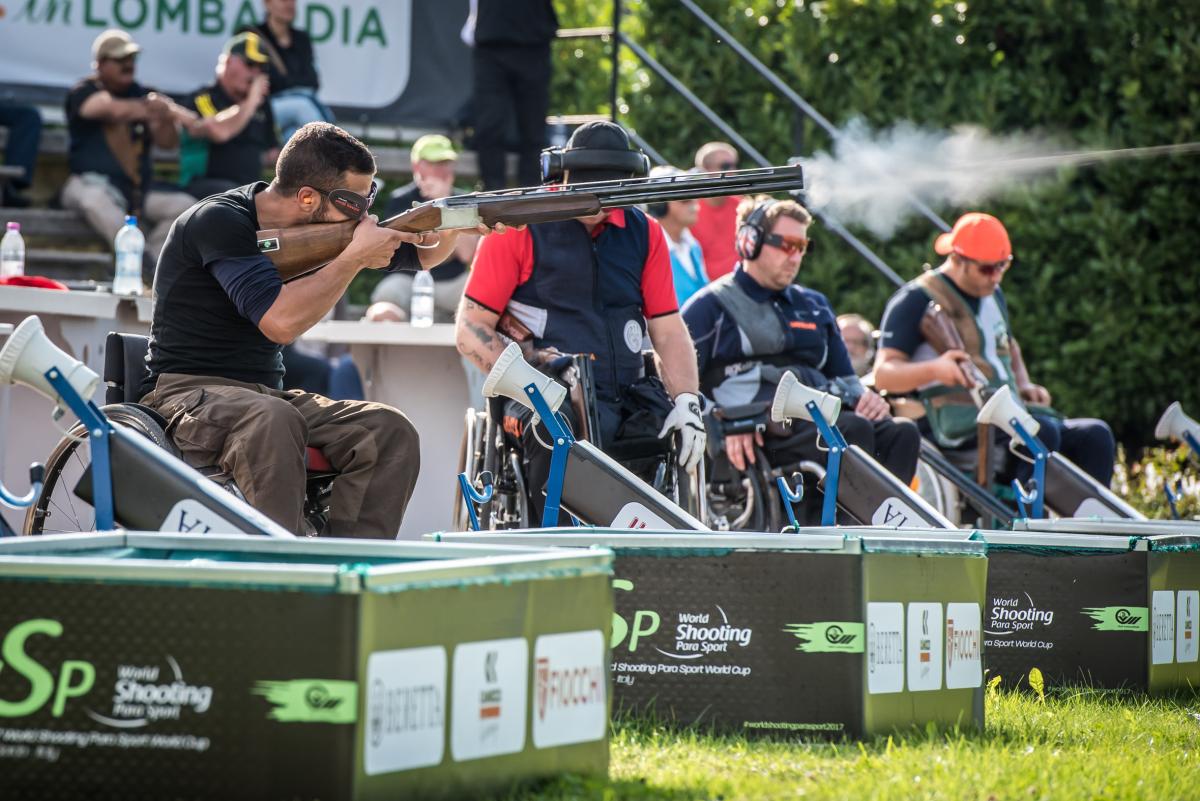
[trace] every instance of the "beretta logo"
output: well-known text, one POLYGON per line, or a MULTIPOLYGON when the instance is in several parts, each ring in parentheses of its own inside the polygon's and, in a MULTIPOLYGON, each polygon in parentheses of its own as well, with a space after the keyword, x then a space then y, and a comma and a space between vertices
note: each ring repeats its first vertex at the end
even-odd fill
POLYGON ((1173 591, 1154 591, 1152 595, 1151 622, 1152 664, 1169 664, 1174 662, 1176 633, 1175 628, 1175 595, 1173 591))
POLYGON ((900 692, 904 686, 904 661, 905 655, 904 632, 904 609, 902 603, 886 602, 868 602, 867 607, 866 637, 868 693, 874 694, 900 692))
POLYGON ((538 636, 535 645, 533 740, 537 749, 602 739, 607 731, 607 674, 602 633, 597 630, 538 636))
POLYGON ((440 764, 443 757, 445 721, 446 674, 446 652, 443 647, 435 646, 373 653, 368 657, 364 770, 368 776, 440 764))

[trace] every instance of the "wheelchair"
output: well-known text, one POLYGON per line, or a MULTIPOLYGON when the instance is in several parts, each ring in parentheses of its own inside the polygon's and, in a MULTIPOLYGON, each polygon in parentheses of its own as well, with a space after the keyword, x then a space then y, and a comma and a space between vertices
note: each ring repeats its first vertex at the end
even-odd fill
MULTIPOLYGON (((75 424, 56 445, 45 462, 45 475, 42 493, 27 510, 22 533, 28 535, 90 531, 95 529, 95 514, 92 506, 74 490, 89 471, 90 456, 85 445, 87 438, 82 424, 75 424)), ((179 459, 180 453, 167 433, 168 421, 152 409, 139 403, 141 382, 147 373, 146 358, 150 339, 139 335, 110 332, 106 339, 105 360, 102 377, 106 384, 105 403, 101 410, 112 424, 130 429, 179 459)), ((309 447, 306 452, 306 491, 304 509, 306 533, 318 537, 326 527, 332 483, 337 473, 318 449, 309 447)), ((202 476, 217 483, 235 496, 244 499, 232 478, 215 465, 196 468, 202 476)))
MULTIPOLYGON (((524 472, 521 441, 515 432, 505 430, 503 423, 504 398, 490 398, 482 410, 470 408, 466 411, 459 455, 459 473, 467 476, 476 491, 491 487, 491 499, 476 505, 480 531, 538 527, 542 521, 533 517, 531 493, 540 490, 529 487, 524 472)), ((660 438, 653 436, 625 439, 609 445, 599 441, 600 426, 596 408, 591 356, 576 353, 558 358, 549 370, 569 389, 568 399, 580 423, 573 435, 600 447, 609 456, 643 478, 658 492, 694 516, 701 517, 703 500, 686 471, 676 463, 676 437, 660 438)), ((453 515, 455 530, 468 530, 471 526, 461 487, 456 486, 453 515)), ((653 375, 653 353, 644 354, 648 375, 653 375)))

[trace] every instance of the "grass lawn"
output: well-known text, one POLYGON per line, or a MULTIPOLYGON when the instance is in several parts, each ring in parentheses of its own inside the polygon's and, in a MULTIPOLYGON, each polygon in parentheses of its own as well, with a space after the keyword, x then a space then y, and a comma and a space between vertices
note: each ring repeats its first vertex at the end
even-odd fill
POLYGON ((675 732, 638 723, 618 725, 613 732, 610 777, 607 781, 569 777, 509 795, 509 801, 532 799, 675 800, 690 799, 946 799, 977 801, 1107 799, 1200 799, 1200 695, 1155 699, 1082 689, 1060 691, 1045 698, 1014 692, 989 692, 986 710, 986 734, 915 731, 865 743, 769 742, 675 732))

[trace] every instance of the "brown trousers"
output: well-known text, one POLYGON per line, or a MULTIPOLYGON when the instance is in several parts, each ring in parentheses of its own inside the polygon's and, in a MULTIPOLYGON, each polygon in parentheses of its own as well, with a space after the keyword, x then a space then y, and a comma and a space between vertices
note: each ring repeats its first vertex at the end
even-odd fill
POLYGON ((416 483, 420 465, 418 432, 404 414, 386 405, 357 401, 337 401, 297 390, 279 391, 264 386, 220 378, 167 373, 159 376, 155 388, 141 400, 168 420, 168 432, 189 464, 198 467, 216 465, 231 476, 250 504, 291 531, 302 535, 306 445, 320 449, 339 475, 333 482, 328 532, 329 536, 395 539, 416 483))

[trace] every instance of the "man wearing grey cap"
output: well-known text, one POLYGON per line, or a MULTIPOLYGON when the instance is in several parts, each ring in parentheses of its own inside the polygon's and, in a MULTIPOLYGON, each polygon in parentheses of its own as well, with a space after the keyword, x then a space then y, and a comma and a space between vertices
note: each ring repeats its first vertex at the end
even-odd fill
POLYGON ((70 138, 68 162, 71 175, 62 189, 63 207, 80 211, 94 229, 109 243, 123 225, 126 214, 138 215, 139 221, 152 222, 145 249, 146 263, 150 272, 175 218, 194 203, 194 198, 176 188, 152 181, 151 147, 174 148, 178 143, 177 116, 184 112, 167 97, 139 84, 133 76, 140 48, 124 30, 104 30, 92 45, 92 74, 78 82, 69 92, 64 105, 70 138))

